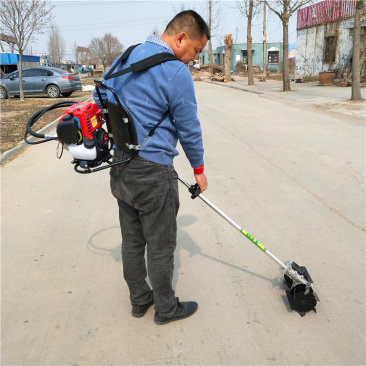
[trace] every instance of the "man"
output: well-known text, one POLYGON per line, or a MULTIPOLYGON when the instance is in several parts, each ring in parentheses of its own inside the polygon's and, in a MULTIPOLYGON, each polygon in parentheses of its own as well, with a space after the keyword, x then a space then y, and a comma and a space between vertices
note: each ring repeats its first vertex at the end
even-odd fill
MULTIPOLYGON (((177 228, 176 219, 179 203, 177 174, 173 166, 173 158, 179 153, 175 150, 178 139, 194 171, 194 176, 202 192, 207 189, 207 181, 204 171, 202 133, 197 114, 197 109, 192 78, 186 64, 195 59, 197 54, 202 51, 210 37, 210 32, 204 20, 195 11, 183 11, 174 17, 160 38, 150 36, 145 43, 135 47, 125 63, 116 67, 115 72, 127 68, 131 64, 161 52, 169 52, 175 55, 178 60, 168 61, 137 74, 129 73, 103 82, 115 90, 123 106, 129 111, 135 127, 139 144, 143 141, 147 133, 162 117, 169 108, 169 112, 156 129, 154 134, 146 140, 141 151, 128 163, 111 167, 111 189, 118 202, 122 239, 122 256, 124 277, 129 287, 133 317, 142 317, 155 302, 155 323, 160 325, 186 318, 194 313, 198 306, 196 302, 180 302, 175 295, 172 285, 177 228), (147 274, 152 286, 152 292, 146 281, 147 274), (147 250, 147 272, 145 264, 145 246, 147 250)), ((120 160, 125 157, 125 153, 115 149, 114 160, 120 160)), ((103 91, 102 98, 113 100, 112 93, 103 91)), ((98 96, 94 91, 94 99, 99 105, 98 96)))

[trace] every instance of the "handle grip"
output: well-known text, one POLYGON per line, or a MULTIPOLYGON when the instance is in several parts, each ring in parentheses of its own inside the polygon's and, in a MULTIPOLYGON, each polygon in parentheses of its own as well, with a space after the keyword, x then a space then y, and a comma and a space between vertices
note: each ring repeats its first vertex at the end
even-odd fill
POLYGON ((199 196, 201 191, 199 185, 198 187, 198 183, 194 184, 196 185, 191 185, 188 190, 190 190, 188 191, 192 194, 191 197, 193 199, 194 199, 199 196))

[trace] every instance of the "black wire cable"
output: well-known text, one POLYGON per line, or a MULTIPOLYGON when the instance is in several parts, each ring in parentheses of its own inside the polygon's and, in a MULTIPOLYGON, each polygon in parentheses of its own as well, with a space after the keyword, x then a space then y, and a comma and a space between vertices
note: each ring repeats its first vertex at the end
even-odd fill
POLYGON ((47 112, 52 110, 54 109, 68 107, 78 103, 79 102, 67 101, 63 101, 54 104, 48 107, 42 109, 37 112, 32 116, 31 116, 27 122, 26 126, 26 130, 24 136, 24 141, 29 144, 33 145, 43 143, 50 141, 57 140, 57 137, 55 137, 45 138, 45 134, 41 134, 36 132, 32 130, 32 127, 37 120, 43 115, 47 112), (29 134, 37 138, 44 139, 40 141, 36 141, 32 142, 27 139, 28 134, 29 134))

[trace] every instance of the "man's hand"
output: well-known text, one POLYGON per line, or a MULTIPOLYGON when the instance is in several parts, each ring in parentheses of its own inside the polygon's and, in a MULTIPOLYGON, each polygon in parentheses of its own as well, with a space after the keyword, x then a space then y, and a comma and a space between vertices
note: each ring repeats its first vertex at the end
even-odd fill
POLYGON ((202 194, 208 187, 208 184, 207 179, 204 172, 200 174, 194 174, 195 179, 198 184, 200 188, 202 194))

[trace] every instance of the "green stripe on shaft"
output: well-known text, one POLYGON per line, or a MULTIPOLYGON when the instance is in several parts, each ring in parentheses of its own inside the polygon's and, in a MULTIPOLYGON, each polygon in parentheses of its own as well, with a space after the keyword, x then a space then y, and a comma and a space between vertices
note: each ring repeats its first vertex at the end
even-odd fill
POLYGON ((266 250, 266 248, 264 247, 253 237, 243 229, 241 229, 241 233, 242 233, 255 244, 263 251, 265 252, 266 250))

